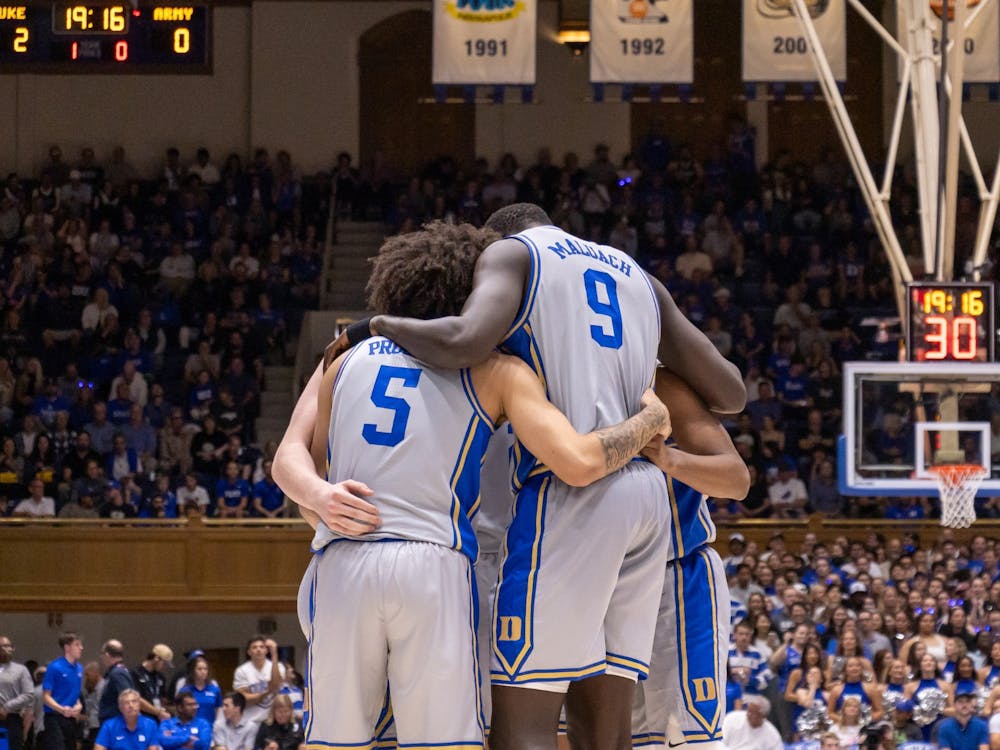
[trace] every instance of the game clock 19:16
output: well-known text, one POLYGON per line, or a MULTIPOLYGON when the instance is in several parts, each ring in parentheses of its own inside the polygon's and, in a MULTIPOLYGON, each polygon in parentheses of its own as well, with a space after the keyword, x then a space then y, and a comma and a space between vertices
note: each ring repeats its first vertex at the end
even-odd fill
POLYGON ((72 34, 76 33, 97 34, 127 34, 130 11, 126 4, 102 4, 54 3, 52 11, 52 29, 55 34, 72 34))
POLYGON ((994 297, 993 284, 987 283, 913 282, 907 286, 908 327, 907 355, 908 361, 993 361, 995 340, 994 297))

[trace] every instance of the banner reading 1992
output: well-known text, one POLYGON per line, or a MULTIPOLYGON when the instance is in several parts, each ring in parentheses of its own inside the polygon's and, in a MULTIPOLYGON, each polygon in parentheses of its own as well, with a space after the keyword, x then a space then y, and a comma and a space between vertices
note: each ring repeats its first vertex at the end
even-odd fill
POLYGON ((595 83, 693 83, 693 0, 591 0, 590 80, 595 83))
POLYGON ((433 0, 433 84, 534 85, 536 72, 537 0, 433 0))
MULTIPOLYGON (((810 82, 818 79, 801 24, 790 6, 790 0, 743 0, 743 80, 749 82, 810 82)), ((839 81, 846 81, 846 0, 804 0, 835 78, 839 81)))

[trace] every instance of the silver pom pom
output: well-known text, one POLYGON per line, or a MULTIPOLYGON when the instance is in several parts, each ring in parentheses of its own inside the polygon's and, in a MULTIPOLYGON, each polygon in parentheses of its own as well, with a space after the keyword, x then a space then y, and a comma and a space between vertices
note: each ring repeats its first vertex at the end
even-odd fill
POLYGON ((927 726, 933 723, 940 715, 946 706, 947 698, 946 694, 938 688, 926 688, 915 694, 916 706, 913 713, 913 721, 920 726, 927 726))
POLYGON ((862 703, 860 713, 859 724, 862 728, 868 726, 872 720, 872 706, 866 703, 862 703))
POLYGON ((904 700, 904 694, 898 691, 886 689, 882 695, 882 700, 886 716, 890 716, 895 709, 897 704, 904 700))
POLYGON ((803 740, 817 740, 833 725, 827 713, 827 706, 821 701, 815 701, 810 707, 805 709, 796 720, 796 727, 803 740))
POLYGON ((977 687, 976 694, 976 715, 981 715, 985 708, 991 692, 990 688, 981 685, 977 687))

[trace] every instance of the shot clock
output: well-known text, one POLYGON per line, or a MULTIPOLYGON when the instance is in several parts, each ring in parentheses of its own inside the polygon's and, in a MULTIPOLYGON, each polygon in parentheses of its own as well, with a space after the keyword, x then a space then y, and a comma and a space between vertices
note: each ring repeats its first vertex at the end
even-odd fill
POLYGON ((88 2, 25 0, 14 2, 0 1, 0 73, 211 73, 211 4, 205 0, 96 0, 88 2))
POLYGON ((908 317, 907 360, 915 362, 938 361, 990 362, 994 360, 995 329, 994 288, 992 283, 914 282, 907 285, 907 313, 908 317))

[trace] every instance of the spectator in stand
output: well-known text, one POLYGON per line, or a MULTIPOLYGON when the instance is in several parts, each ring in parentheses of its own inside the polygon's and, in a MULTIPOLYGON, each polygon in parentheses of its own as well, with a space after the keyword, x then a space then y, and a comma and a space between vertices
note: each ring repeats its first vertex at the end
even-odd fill
POLYGON ((248 482, 240 476, 239 464, 235 461, 226 461, 224 477, 219 480, 216 486, 216 518, 242 518, 249 513, 250 501, 252 490, 248 482))
POLYGON ((93 450, 103 456, 109 455, 113 446, 113 438, 116 432, 115 426, 107 420, 107 405, 102 400, 94 403, 92 421, 84 425, 84 431, 89 435, 90 445, 93 450))
POLYGON ((775 518, 798 518, 804 514, 808 500, 808 493, 803 482, 796 474, 796 468, 792 459, 786 458, 780 463, 777 481, 770 485, 768 492, 768 499, 775 518))
POLYGON ((137 690, 125 689, 118 697, 120 715, 111 718, 103 723, 95 741, 94 750, 152 750, 161 748, 156 721, 140 713, 141 698, 137 690))
POLYGON ((46 517, 54 517, 56 513, 54 498, 44 495, 44 484, 40 478, 34 478, 28 483, 29 497, 22 500, 15 506, 12 515, 16 516, 37 518, 46 517))
MULTIPOLYGON (((127 399, 144 407, 149 401, 149 389, 148 384, 137 363, 141 360, 141 356, 135 359, 129 359, 129 348, 121 355, 127 358, 123 360, 121 372, 112 382, 110 394, 121 399, 121 387, 125 385, 127 399)), ((126 335, 126 339, 133 350, 138 346, 138 336, 131 329, 126 335)))
POLYGON ((154 471, 157 467, 157 441, 156 432, 145 420, 143 408, 137 403, 132 403, 129 413, 129 420, 121 429, 121 434, 125 441, 128 448, 136 453, 140 462, 146 471, 154 471))
POLYGON ((254 484, 252 494, 254 515, 267 518, 276 518, 284 516, 287 510, 287 501, 282 490, 273 479, 271 471, 273 462, 269 459, 263 461, 262 467, 264 474, 264 478, 254 484))
POLYGON ((108 416, 109 421, 117 428, 120 428, 128 423, 131 409, 135 403, 130 397, 128 385, 123 382, 116 383, 116 392, 107 404, 108 416))
POLYGON ((212 737, 212 725, 197 715, 199 707, 194 695, 188 690, 183 690, 178 695, 175 703, 177 712, 176 718, 169 718, 160 725, 160 743, 164 750, 179 750, 184 747, 190 750, 210 750, 212 737))
POLYGON ((217 185, 221 181, 221 176, 219 170, 210 160, 210 154, 207 148, 203 147, 198 147, 196 154, 196 162, 187 168, 187 174, 197 176, 205 187, 211 188, 217 185))
POLYGON ((164 644, 157 644, 152 647, 144 660, 132 670, 132 679, 141 698, 140 705, 143 713, 155 718, 159 721, 170 718, 170 714, 163 706, 165 695, 166 679, 165 672, 172 667, 173 653, 172 649, 164 644))
POLYGON ((936 728, 938 747, 942 750, 991 750, 988 723, 975 715, 976 693, 972 687, 965 687, 954 695, 954 716, 943 719, 936 728))
POLYGON ((280 694, 275 696, 266 719, 259 726, 254 745, 254 750, 264 750, 272 743, 276 743, 278 750, 304 750, 304 732, 302 727, 295 717, 291 699, 286 695, 280 694))
POLYGON ((207 515, 211 500, 206 489, 198 483, 198 477, 196 473, 189 471, 184 475, 184 484, 177 491, 177 501, 180 508, 187 508, 192 505, 198 509, 201 515, 207 515))
POLYGON ((732 712, 726 715, 722 725, 723 745, 728 750, 783 750, 784 746, 780 735, 774 725, 766 718, 771 709, 770 701, 759 695, 749 695, 744 697, 745 710, 732 712))
POLYGON ((125 438, 120 432, 115 434, 112 450, 106 460, 106 474, 108 478, 114 481, 122 482, 137 475, 144 471, 143 463, 135 450, 127 446, 125 438))
POLYGON ((284 670, 278 658, 278 649, 275 640, 254 635, 248 642, 246 652, 249 659, 238 667, 234 673, 233 686, 245 700, 246 705, 245 718, 249 721, 258 723, 266 717, 274 698, 278 693, 284 679, 284 670))
POLYGON ((56 414, 61 411, 68 411, 71 406, 71 402, 59 393, 58 382, 53 378, 48 378, 46 381, 44 394, 37 396, 34 400, 32 412, 39 419, 46 430, 51 430, 55 424, 56 414))
POLYGON ((120 716, 119 699, 120 694, 126 690, 134 690, 135 686, 130 672, 124 663, 124 648, 121 642, 115 639, 110 639, 103 644, 99 657, 103 670, 103 678, 104 682, 99 701, 98 714, 99 721, 103 723, 114 716, 120 716))
POLYGON ((238 692, 226 694, 222 704, 222 716, 214 722, 212 737, 212 750, 253 750, 258 728, 258 724, 244 717, 244 708, 246 704, 246 700, 242 694, 238 692))
POLYGON ((137 511, 134 505, 127 500, 121 488, 113 485, 108 489, 106 502, 99 509, 99 514, 101 518, 106 518, 116 520, 123 520, 137 517, 137 511))
POLYGON ((203 654, 196 651, 188 661, 186 675, 177 681, 176 694, 179 698, 182 693, 186 692, 193 696, 197 703, 197 716, 212 725, 220 717, 223 701, 221 690, 217 682, 211 677, 209 664, 203 654))

